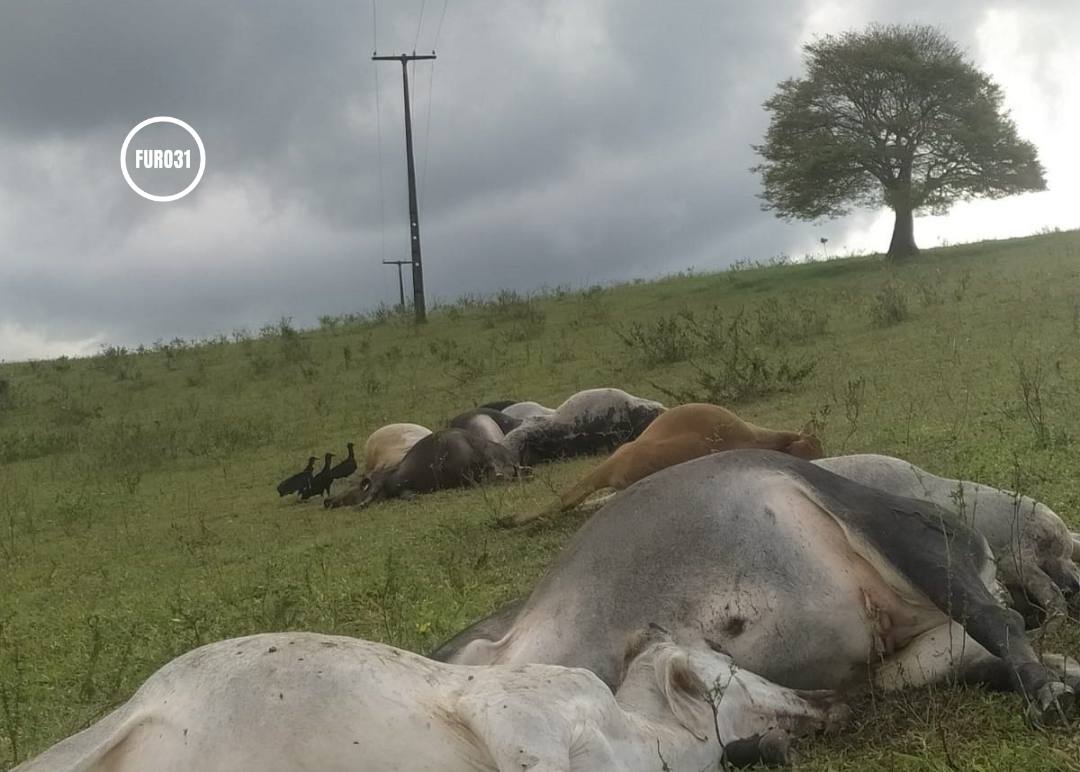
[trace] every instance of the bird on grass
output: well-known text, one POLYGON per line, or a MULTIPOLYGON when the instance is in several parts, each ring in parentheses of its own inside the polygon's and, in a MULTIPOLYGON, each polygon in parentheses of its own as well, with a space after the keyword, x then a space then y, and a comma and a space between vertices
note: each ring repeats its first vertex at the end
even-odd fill
POLYGON ((358 468, 354 453, 354 442, 347 443, 348 454, 346 459, 333 467, 330 471, 333 480, 339 479, 347 477, 355 473, 358 468))
POLYGON ((278 484, 277 489, 280 498, 291 493, 301 494, 310 487, 313 477, 313 471, 316 457, 309 457, 306 467, 301 471, 289 477, 278 484))
POLYGON ((321 470, 312 479, 311 484, 307 490, 301 494, 301 499, 306 500, 316 495, 328 495, 333 481, 331 464, 334 453, 326 453, 324 459, 324 464, 321 470))

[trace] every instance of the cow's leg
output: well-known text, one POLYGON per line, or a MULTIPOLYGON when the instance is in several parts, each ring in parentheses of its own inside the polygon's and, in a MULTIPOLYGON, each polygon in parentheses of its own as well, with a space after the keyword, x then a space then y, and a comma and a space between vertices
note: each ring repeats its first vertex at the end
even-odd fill
POLYGON ((1013 688, 1026 697, 1033 719, 1050 719, 1073 706, 1073 690, 1039 661, 1026 635, 1023 617, 1019 613, 1000 604, 990 591, 994 569, 985 540, 975 532, 962 526, 946 511, 929 502, 878 496, 870 489, 847 491, 846 501, 836 503, 838 511, 848 508, 846 516, 881 547, 909 581, 950 618, 960 624, 969 636, 1006 664, 1013 688), (860 499, 864 502, 858 511, 849 508, 860 499))
POLYGON ((984 588, 985 599, 971 598, 970 605, 961 608, 964 628, 972 638, 1005 663, 1014 689, 1024 695, 1029 704, 1029 713, 1034 720, 1052 720, 1072 708, 1074 691, 1066 685, 1060 676, 1056 675, 1040 662, 1026 636, 1022 617, 1016 612, 998 605, 984 588))
POLYGON ((1029 698, 1029 714, 1034 721, 1052 721, 1067 715, 1073 704, 1071 689, 1080 689, 1080 667, 1059 655, 1046 655, 1041 663, 1024 639, 1024 644, 1030 652, 1030 659, 1017 664, 1008 657, 998 657, 977 641, 957 621, 951 621, 919 635, 900 651, 876 667, 872 675, 875 686, 887 690, 922 686, 954 677, 965 683, 979 684, 1003 691, 1019 691, 1029 698))
POLYGON ((1023 601, 1040 609, 1046 617, 1064 615, 1067 608, 1061 585, 1041 568, 1035 555, 1026 553, 1017 556, 1011 555, 998 557, 998 575, 1014 596, 1021 593, 1023 601))
POLYGON ((1080 570, 1070 558, 1048 558, 1042 562, 1042 568, 1047 576, 1060 591, 1064 598, 1068 612, 1074 617, 1080 617, 1080 570))
POLYGON ((501 520, 496 524, 504 526, 521 526, 542 517, 553 517, 574 508, 592 493, 603 488, 609 487, 612 470, 619 462, 620 448, 610 457, 602 462, 583 477, 571 488, 561 496, 559 505, 546 510, 519 513, 501 520))
POLYGON ((611 471, 614 466, 619 463, 620 454, 624 449, 620 449, 593 469, 560 497, 559 510, 563 512, 574 508, 588 497, 591 493, 609 486, 611 471))

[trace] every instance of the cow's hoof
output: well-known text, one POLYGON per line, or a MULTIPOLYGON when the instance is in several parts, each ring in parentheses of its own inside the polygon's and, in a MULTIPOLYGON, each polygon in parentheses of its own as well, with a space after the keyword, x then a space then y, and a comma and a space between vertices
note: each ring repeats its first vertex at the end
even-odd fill
POLYGON ((1040 688, 1028 707, 1028 718, 1034 724, 1040 726, 1058 725, 1068 723, 1072 714, 1075 698, 1073 690, 1061 682, 1048 682, 1040 688))

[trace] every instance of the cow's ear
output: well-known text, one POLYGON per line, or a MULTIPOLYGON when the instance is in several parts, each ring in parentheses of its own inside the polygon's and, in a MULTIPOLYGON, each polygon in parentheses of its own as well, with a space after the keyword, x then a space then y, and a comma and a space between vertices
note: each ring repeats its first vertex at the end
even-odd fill
POLYGON ((657 653, 654 663, 654 670, 658 686, 675 718, 685 728, 696 738, 701 741, 706 741, 712 717, 712 711, 708 701, 708 689, 698 675, 691 669, 686 652, 675 646, 663 646, 657 653))

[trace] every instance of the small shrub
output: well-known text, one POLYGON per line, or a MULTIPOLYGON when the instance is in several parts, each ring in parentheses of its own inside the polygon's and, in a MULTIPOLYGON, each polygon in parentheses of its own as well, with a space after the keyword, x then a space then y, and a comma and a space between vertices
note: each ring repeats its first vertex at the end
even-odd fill
POLYGON ((10 381, 0 377, 0 409, 11 409, 12 405, 12 391, 10 381))
POLYGON ((791 297, 765 299, 758 307, 756 313, 758 337, 761 341, 774 346, 778 346, 793 342, 801 343, 826 333, 830 316, 828 308, 824 303, 816 304, 803 299, 791 297))
POLYGON ((966 293, 971 281, 971 273, 970 269, 966 269, 961 275, 953 291, 954 300, 958 303, 962 301, 966 293))
POLYGON ((248 360, 253 372, 256 377, 264 377, 274 370, 274 361, 262 351, 251 351, 248 356, 248 360))
POLYGON ((546 319, 546 314, 534 301, 511 290, 503 290, 498 293, 493 300, 483 305, 481 318, 484 327, 489 329, 506 322, 516 322, 515 326, 511 333, 511 339, 524 340, 538 336, 542 332, 546 319))
POLYGON ((120 381, 127 380, 135 376, 132 362, 133 356, 126 348, 117 346, 103 346, 100 354, 93 358, 94 367, 120 381))
POLYGON ((909 316, 907 298, 900 286, 894 282, 889 281, 878 291, 870 305, 869 314, 874 325, 880 327, 890 327, 905 321, 909 316))
POLYGON ((691 363, 696 372, 695 386, 691 389, 669 390, 657 384, 652 384, 677 402, 709 402, 717 404, 745 402, 780 391, 789 391, 814 373, 815 365, 813 360, 797 361, 787 357, 767 357, 754 344, 754 336, 742 310, 727 320, 717 311, 707 321, 700 323, 691 316, 684 316, 698 340, 702 361, 691 363))
POLYGON ((522 342, 538 338, 544 331, 546 320, 542 311, 538 316, 517 322, 512 326, 507 334, 506 339, 511 342, 522 342))
POLYGON ((639 355, 647 366, 652 366, 687 361, 695 352, 699 342, 692 326, 692 317, 689 312, 683 312, 669 317, 662 316, 649 323, 634 322, 624 332, 617 329, 613 330, 623 343, 639 355))
POLYGON ((920 301, 924 307, 939 305, 944 301, 941 293, 942 279, 942 274, 939 268, 933 276, 921 278, 915 285, 920 301))
POLYGON ((78 427, 84 425, 92 419, 100 416, 103 409, 99 406, 93 407, 83 404, 77 400, 72 398, 67 394, 56 401, 53 416, 54 423, 59 426, 78 427))
POLYGON ((397 309, 384 303, 380 303, 380 305, 371 312, 370 316, 372 324, 379 325, 384 324, 390 321, 399 315, 403 315, 408 309, 395 310, 397 309))
POLYGON ((335 334, 340 323, 340 318, 332 315, 321 315, 319 319, 320 328, 325 331, 335 334))
POLYGON ((194 369, 185 375, 184 381, 186 386, 190 388, 196 388, 200 386, 205 382, 206 374, 205 362, 201 357, 197 357, 195 361, 194 369))
POLYGON ((1050 444, 1051 430, 1046 414, 1043 401, 1044 376, 1040 362, 1036 360, 1032 365, 1021 358, 1017 358, 1016 363, 1018 385, 1020 390, 1022 407, 1026 419, 1034 434, 1036 443, 1040 447, 1046 447, 1050 444))
POLYGON ((361 387, 366 395, 373 397, 380 393, 383 389, 384 385, 372 372, 365 372, 361 381, 361 387))
POLYGON ((60 431, 53 427, 19 430, 0 435, 0 463, 7 463, 44 457, 67 450, 74 443, 75 435, 70 429, 60 431))
POLYGON ((301 338, 300 334, 291 328, 282 327, 280 338, 280 349, 282 357, 288 363, 303 363, 310 362, 311 358, 310 344, 301 338))

